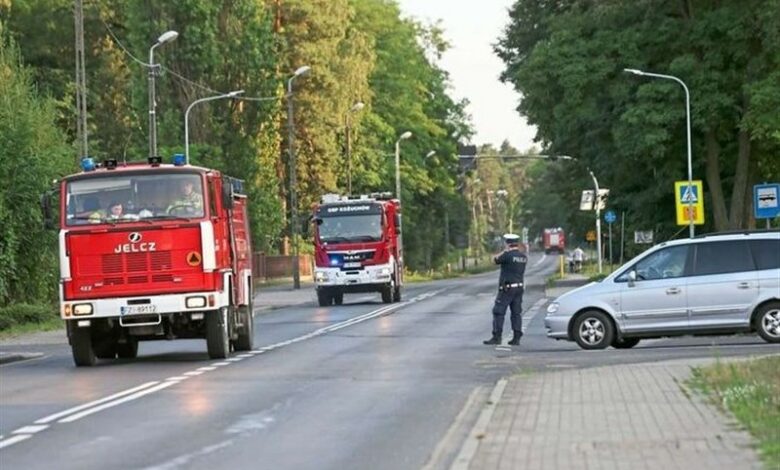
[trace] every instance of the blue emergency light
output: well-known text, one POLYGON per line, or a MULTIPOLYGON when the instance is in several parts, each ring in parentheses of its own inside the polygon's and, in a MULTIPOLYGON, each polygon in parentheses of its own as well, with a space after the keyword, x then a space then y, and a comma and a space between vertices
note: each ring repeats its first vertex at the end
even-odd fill
POLYGON ((87 172, 95 170, 96 166, 94 160, 90 157, 83 157, 81 160, 81 167, 84 172, 87 172))
POLYGON ((176 166, 183 166, 186 164, 186 160, 185 155, 181 153, 174 154, 172 163, 176 166))

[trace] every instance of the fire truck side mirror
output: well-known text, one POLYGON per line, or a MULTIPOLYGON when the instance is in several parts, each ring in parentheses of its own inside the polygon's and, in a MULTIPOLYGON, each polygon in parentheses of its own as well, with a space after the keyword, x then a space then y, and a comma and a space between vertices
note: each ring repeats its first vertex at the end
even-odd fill
POLYGON ((43 217, 43 223, 44 229, 53 230, 57 228, 52 211, 51 204, 52 196, 54 190, 50 190, 42 194, 41 199, 41 206, 43 217))
POLYGON ((222 204, 224 208, 229 210, 233 209, 233 187, 231 181, 226 178, 222 180, 222 204))
POLYGON ((396 213, 394 219, 394 223, 396 231, 396 233, 401 233, 401 218, 400 214, 396 213))

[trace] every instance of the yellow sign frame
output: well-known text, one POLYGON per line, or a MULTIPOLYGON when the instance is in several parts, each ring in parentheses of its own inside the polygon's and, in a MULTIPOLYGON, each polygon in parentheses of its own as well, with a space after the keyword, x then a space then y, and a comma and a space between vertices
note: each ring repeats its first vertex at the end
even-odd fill
MULTIPOLYGON (((683 200, 683 192, 688 186, 688 180, 675 181, 675 193, 676 221, 677 225, 689 225, 690 221, 688 214, 689 210, 689 205, 687 200, 683 200)), ((704 212, 703 189, 703 184, 701 180, 692 180, 692 186, 695 190, 696 199, 691 206, 693 213, 693 221, 694 225, 702 225, 705 223, 704 212)))

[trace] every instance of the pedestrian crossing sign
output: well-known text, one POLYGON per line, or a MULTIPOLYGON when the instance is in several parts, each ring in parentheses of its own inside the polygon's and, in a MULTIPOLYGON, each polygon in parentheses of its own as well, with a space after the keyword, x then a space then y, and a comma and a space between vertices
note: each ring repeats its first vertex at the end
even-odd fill
POLYGON ((677 225, 689 225, 691 218, 696 226, 704 224, 703 186, 701 180, 693 180, 689 186, 689 181, 675 181, 675 191, 676 215, 677 225))

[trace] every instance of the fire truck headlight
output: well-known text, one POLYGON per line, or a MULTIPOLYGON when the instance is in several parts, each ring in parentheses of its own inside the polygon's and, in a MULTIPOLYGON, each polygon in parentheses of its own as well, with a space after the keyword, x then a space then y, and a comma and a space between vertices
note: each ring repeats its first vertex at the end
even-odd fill
POLYGON ((202 308, 206 306, 206 298, 203 296, 194 296, 190 297, 186 297, 185 302, 186 308, 202 308))
POLYGON ((386 267, 384 268, 383 268, 379 271, 379 275, 382 276, 386 277, 391 275, 391 269, 386 267))
POLYGON ((86 303, 81 304, 77 304, 73 305, 73 315, 76 316, 91 315, 93 312, 93 308, 92 304, 86 303))
POLYGON ((323 271, 316 271, 315 274, 315 282, 323 282, 327 280, 328 278, 327 273, 323 271))

